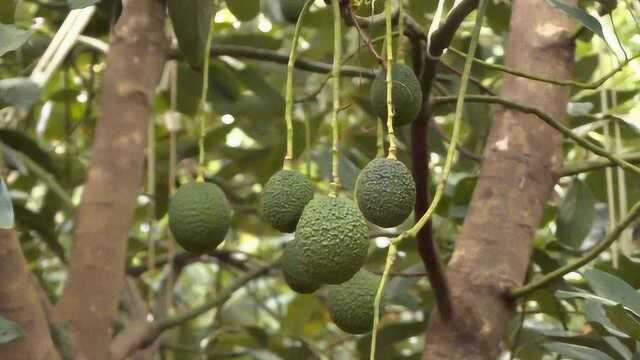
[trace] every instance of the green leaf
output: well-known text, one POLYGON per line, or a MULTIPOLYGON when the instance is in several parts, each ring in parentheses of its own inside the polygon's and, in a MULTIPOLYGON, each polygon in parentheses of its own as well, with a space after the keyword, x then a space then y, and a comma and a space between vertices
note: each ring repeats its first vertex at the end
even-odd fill
POLYGON ((206 42, 211 24, 212 14, 212 2, 209 0, 192 0, 188 1, 180 0, 170 0, 168 3, 169 16, 171 19, 180 50, 184 53, 187 61, 195 68, 201 68, 204 60, 204 53, 206 49, 206 42))
POLYGON ((629 336, 636 340, 640 340, 640 322, 638 318, 634 314, 630 312, 620 304, 613 306, 608 306, 604 308, 607 318, 611 320, 615 327, 619 329, 629 336))
MULTIPOLYGON (((387 348, 392 347, 394 344, 414 336, 418 336, 424 332, 426 324, 422 321, 415 321, 413 322, 409 322, 390 324, 383 327, 379 330, 377 340, 376 347, 379 351, 383 351, 387 348)), ((371 335, 366 335, 358 340, 357 347, 361 359, 365 359, 369 358, 372 338, 371 335)))
POLYGON ((5 344, 17 339, 24 335, 22 331, 18 325, 12 321, 11 321, 0 315, 0 344, 5 344))
POLYGON ((255 18, 259 14, 260 10, 260 0, 226 0, 227 7, 232 14, 240 21, 249 21, 255 18))
POLYGON ((622 280, 612 275, 602 271, 594 269, 585 270, 584 276, 596 295, 606 298, 623 305, 634 311, 636 313, 640 314, 640 294, 628 284, 622 280))
POLYGON ((581 181, 575 181, 565 197, 559 209, 557 221, 557 228, 556 235, 559 241, 564 244, 575 248, 579 248, 586 237, 589 233, 593 225, 595 217, 595 200, 588 186, 581 181))
POLYGON ((557 8, 576 20, 584 26, 600 37, 606 42, 600 22, 594 17, 584 10, 580 8, 567 4, 560 0, 548 0, 551 5, 557 8))
POLYGON ((28 78, 9 78, 7 79, 0 80, 0 102, 8 105, 28 108, 36 102, 39 98, 41 91, 40 87, 34 82, 28 78))
POLYGON ((562 355, 574 360, 611 360, 612 358, 603 352, 595 349, 584 346, 564 343, 558 342, 553 342, 542 345, 549 351, 561 355, 562 355))
POLYGON ((1 6, 0 4, 0 23, 10 24, 14 22, 14 19, 16 7, 16 0, 5 0, 1 6))
POLYGON ((12 229, 14 226, 14 215, 12 203, 7 187, 4 181, 4 179, 0 178, 0 228, 5 229, 12 229))
POLYGON ((605 330, 611 334, 628 339, 628 335, 618 329, 612 321, 608 317, 602 304, 592 300, 586 300, 585 305, 585 314, 589 322, 595 322, 600 324, 605 330))
POLYGON ((23 45, 24 45, 31 36, 35 30, 22 30, 13 25, 0 24, 0 57, 1 57, 8 52, 17 50, 23 45))
POLYGON ((94 5, 100 2, 102 0, 68 0, 68 4, 71 9, 79 9, 94 5))

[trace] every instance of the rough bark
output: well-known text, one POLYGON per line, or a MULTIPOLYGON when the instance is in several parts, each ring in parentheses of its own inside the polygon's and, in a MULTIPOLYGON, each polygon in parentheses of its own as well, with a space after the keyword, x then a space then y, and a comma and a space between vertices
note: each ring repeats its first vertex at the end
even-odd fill
POLYGON ((101 118, 97 124, 92 153, 92 158, 81 203, 79 207, 68 279, 62 298, 56 308, 63 320, 67 321, 78 348, 76 359, 107 360, 112 325, 124 279, 127 239, 141 182, 147 122, 152 114, 151 102, 166 59, 167 43, 164 31, 165 10, 162 0, 125 0, 123 4, 123 12, 114 29, 101 91, 100 104, 101 118))
POLYGON ((39 298, 31 280, 29 271, 25 260, 15 230, 0 229, 0 278, 4 284, 0 289, 0 315, 18 324, 24 333, 22 337, 6 344, 0 345, 0 359, 47 360, 58 360, 59 356, 53 344, 45 314, 40 304, 39 298))
MULTIPOLYGON (((454 318, 446 323, 437 316, 432 317, 426 335, 425 359, 496 359, 501 351, 501 343, 515 307, 504 296, 507 289, 522 284, 528 267, 534 234, 542 216, 544 206, 558 177, 562 160, 562 138, 557 132, 534 116, 507 109, 496 109, 495 120, 485 149, 479 177, 465 222, 447 272, 454 306, 454 318)), ((558 10, 550 7, 545 0, 518 0, 513 2, 510 33, 508 38, 506 61, 508 67, 557 79, 566 79, 571 76, 573 67, 573 47, 570 38, 574 24, 558 10)), ((566 87, 560 87, 511 76, 505 76, 501 92, 502 96, 537 106, 558 119, 564 118, 569 91, 566 87)))

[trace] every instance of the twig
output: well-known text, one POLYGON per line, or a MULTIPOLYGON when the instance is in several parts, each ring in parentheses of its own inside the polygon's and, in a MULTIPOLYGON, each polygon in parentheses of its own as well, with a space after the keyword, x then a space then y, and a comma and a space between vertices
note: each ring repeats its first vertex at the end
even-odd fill
MULTIPOLYGON (((606 159, 599 159, 595 160, 565 165, 562 172, 561 176, 571 176, 582 173, 592 171, 599 170, 608 167, 616 166, 616 164, 610 160, 606 159)), ((631 163, 640 163, 640 153, 633 153, 629 154, 621 154, 617 156, 631 163)))
POLYGON ((350 4, 345 5, 345 10, 350 19, 351 19, 363 41, 368 48, 372 55, 376 58, 380 65, 384 68, 385 66, 385 62, 383 58, 379 55, 373 46, 370 36, 365 32, 363 30, 358 21, 356 21, 355 16, 352 9, 350 4))
POLYGON ((619 223, 607 234, 606 238, 595 246, 576 261, 568 264, 559 268, 532 282, 511 291, 508 296, 513 299, 525 296, 539 289, 544 287, 568 273, 574 271, 587 264, 594 259, 604 251, 608 249, 618 238, 623 231, 640 215, 640 202, 637 202, 631 209, 625 218, 619 223))

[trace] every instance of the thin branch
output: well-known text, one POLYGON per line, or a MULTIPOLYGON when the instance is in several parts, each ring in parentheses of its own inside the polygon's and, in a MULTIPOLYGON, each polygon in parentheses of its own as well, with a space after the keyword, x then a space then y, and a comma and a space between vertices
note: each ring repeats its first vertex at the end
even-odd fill
MULTIPOLYGON (((571 139, 584 148, 596 154, 606 158, 618 166, 635 173, 640 174, 640 168, 619 157, 588 141, 574 134, 572 130, 538 108, 515 102, 502 97, 477 95, 467 95, 464 100, 466 102, 489 103, 499 104, 525 113, 533 114, 558 131, 571 139)), ((448 97, 438 97, 434 98, 432 104, 436 106, 444 104, 453 103, 457 102, 457 97, 450 96, 448 97)))
MULTIPOLYGON (((258 61, 272 62, 287 65, 290 54, 271 50, 239 45, 212 45, 211 56, 217 57, 220 56, 228 56, 238 58, 252 59, 258 61)), ((306 71, 326 74, 331 72, 332 65, 326 63, 315 61, 300 59, 296 59, 295 68, 306 71)), ((341 67, 341 75, 351 77, 362 77, 371 79, 375 78, 375 71, 367 68, 347 65, 341 67)), ((175 59, 183 56, 176 51, 171 51, 168 58, 175 59)))
POLYGON ((379 55, 373 46, 372 40, 368 34, 364 32, 358 21, 356 21, 354 13, 352 8, 350 4, 345 5, 345 11, 353 23, 363 41, 371 53, 376 59, 383 68, 385 67, 385 62, 383 58, 379 55))
MULTIPOLYGON (((474 84, 483 92, 490 95, 496 95, 496 93, 484 85, 479 79, 470 76, 469 81, 474 84)), ((440 64, 452 72, 459 76, 462 76, 462 72, 451 65, 443 61, 440 61, 440 64)))
POLYGON ((606 250, 617 240, 620 235, 640 214, 640 202, 637 202, 622 221, 607 235, 605 239, 583 255, 581 258, 574 262, 570 263, 551 272, 542 277, 519 288, 513 290, 507 295, 513 299, 522 297, 548 285, 555 280, 560 278, 570 272, 577 270, 599 256, 602 252, 606 250))
MULTIPOLYGON (((588 83, 571 80, 559 80, 542 77, 534 74, 531 74, 512 69, 502 65, 490 63, 474 57, 474 62, 479 64, 485 67, 507 73, 512 75, 526 78, 532 80, 563 86, 571 86, 586 89, 597 89, 617 73, 623 70, 623 68, 635 59, 640 58, 640 54, 637 54, 629 58, 628 58, 617 67, 606 74, 601 78, 595 81, 588 83)), ((459 56, 464 56, 464 52, 449 46, 449 50, 453 53, 459 56)))
MULTIPOLYGON (((562 172, 562 176, 569 176, 576 175, 581 173, 603 169, 604 168, 616 166, 617 165, 610 160, 606 159, 600 159, 596 160, 588 161, 578 163, 565 165, 562 172)), ((630 154, 622 154, 617 156, 631 163, 640 163, 640 153, 632 153, 630 154)))
MULTIPOLYGON (((355 26, 354 22, 363 28, 369 28, 382 25, 385 23, 385 16, 383 12, 369 17, 362 17, 354 14, 353 18, 345 17, 345 23, 349 26, 355 26)), ((418 22, 405 12, 403 16, 405 24, 405 29, 404 34, 410 38, 423 41, 427 41, 427 37, 421 26, 418 22)), ((392 14, 392 23, 394 26, 398 24, 399 17, 399 13, 398 9, 395 9, 392 14)))
POLYGON ((267 273, 276 266, 276 263, 270 263, 256 268, 246 273, 242 276, 236 279, 226 288, 215 297, 207 301, 202 304, 175 316, 157 321, 152 323, 142 322, 137 322, 132 324, 117 335, 113 340, 110 347, 111 360, 124 360, 137 349, 146 347, 150 344, 160 335, 167 330, 180 325, 224 304, 235 292, 243 287, 251 281, 267 273))

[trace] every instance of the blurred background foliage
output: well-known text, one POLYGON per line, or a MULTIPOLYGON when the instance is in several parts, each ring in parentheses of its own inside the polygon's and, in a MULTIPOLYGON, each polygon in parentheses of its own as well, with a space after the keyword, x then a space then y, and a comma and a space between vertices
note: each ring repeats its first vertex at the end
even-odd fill
MULTIPOLYGON (((25 79, 68 14, 70 5, 82 6, 96 1, 6 0, 0 4, 0 80, 0 143, 23 249, 32 269, 53 300, 61 293, 74 225, 74 207, 81 197, 95 126, 100 116, 97 99, 105 67, 105 53, 80 40, 44 88, 35 90, 25 79)), ((292 235, 278 233, 262 221, 256 207, 260 190, 269 177, 281 167, 285 149, 283 92, 286 70, 283 64, 229 55, 215 57, 210 65, 210 90, 205 142, 208 180, 222 185, 234 209, 232 230, 217 253, 177 263, 170 313, 200 303, 233 281, 248 266, 277 258, 292 235)), ((640 264, 631 230, 623 235, 619 255, 607 253, 583 274, 574 273, 550 287, 533 293, 520 305, 505 347, 506 358, 539 359, 554 353, 574 359, 636 359, 640 351, 640 296, 635 289, 640 286, 640 264)), ((266 276, 250 283, 222 307, 168 332, 161 343, 163 359, 259 359, 368 358, 370 336, 352 336, 341 332, 331 323, 320 292, 316 295, 298 295, 287 288, 280 276, 266 276)), ((154 101, 153 134, 145 176, 153 186, 141 189, 128 247, 129 272, 150 308, 161 306, 170 276, 166 262, 175 247, 166 230, 166 209, 170 190, 171 130, 176 129, 178 182, 192 178, 197 158, 198 125, 194 118, 200 93, 201 73, 180 58, 168 66, 154 101)), ((640 179, 631 173, 623 177, 614 169, 608 186, 606 171, 602 169, 564 178, 557 185, 537 234, 530 277, 554 270, 600 241, 610 226, 609 208, 620 218, 620 208, 640 200, 640 179)), ((621 153, 640 153, 640 96, 640 61, 632 62, 605 84, 606 91, 574 88, 566 122, 581 136, 621 153), (616 114, 617 120, 606 118, 602 114, 616 114)), ((330 173, 330 91, 324 86, 328 75, 295 70, 295 97, 304 100, 296 103, 294 137, 296 163, 303 172, 307 157, 317 192, 327 192, 330 173), (309 144, 305 140, 305 122, 309 129, 309 144)), ((419 359, 424 340, 422 334, 434 303, 426 277, 395 276, 388 287, 389 298, 379 339, 379 359, 419 359)), ((278 0, 228 0, 215 5, 215 32, 212 46, 241 46, 288 54, 293 27, 283 19, 278 0)), ((341 123, 340 171, 346 196, 350 196, 358 172, 376 153, 376 124, 368 102, 369 79, 356 76, 343 80, 341 123)), ((446 259, 450 253, 466 213, 478 174, 478 161, 460 154, 442 203, 434 218, 434 234, 446 259)), ((597 16, 605 2, 581 1, 580 6, 603 23, 604 35, 620 57, 619 44, 611 41, 612 23, 627 54, 640 53, 639 8, 637 2, 619 1, 611 15, 597 16)), ((299 58, 331 64, 333 29, 330 9, 320 0, 313 5, 302 31, 299 58)), ((601 37, 588 30, 577 33, 575 81, 595 81, 619 64, 601 37)), ((490 63, 502 65, 510 10, 509 1, 491 1, 476 56, 490 63)), ((481 155, 492 120, 492 108, 485 104, 466 104, 464 111, 463 145, 471 154, 481 155)), ((432 184, 439 178, 453 118, 453 106, 438 107, 429 132, 432 184)), ((116 0, 102 0, 83 35, 108 42, 110 29, 121 8, 116 0)), ((379 65, 363 46, 356 30, 349 27, 344 36, 345 54, 353 54, 346 64, 377 70, 379 65)), ((414 242, 404 242, 394 272, 419 273, 424 271, 414 242)), ((372 228, 371 256, 366 268, 381 271, 388 239, 383 230, 372 228)), ((434 95, 456 95, 460 76, 444 65, 439 70, 434 95)), ((435 1, 406 1, 406 11, 426 30, 432 18, 435 1)), ((477 64, 471 75, 490 90, 498 93, 503 73, 477 64)), ((567 140, 565 148, 565 164, 579 164, 594 157, 567 140)), ((410 164, 410 126, 398 129, 400 160, 410 164)), ((473 20, 470 16, 458 32, 452 46, 465 52, 473 20)), ((442 61, 460 72, 463 59, 449 51, 442 61)), ((355 12, 363 16, 382 11, 383 1, 378 1, 374 10, 365 2, 355 12)), ((193 14, 174 15, 174 24, 189 22, 193 14)), ((382 25, 369 29, 372 39, 384 34, 382 25)), ((486 90, 472 84, 469 93, 479 94, 486 90)))

